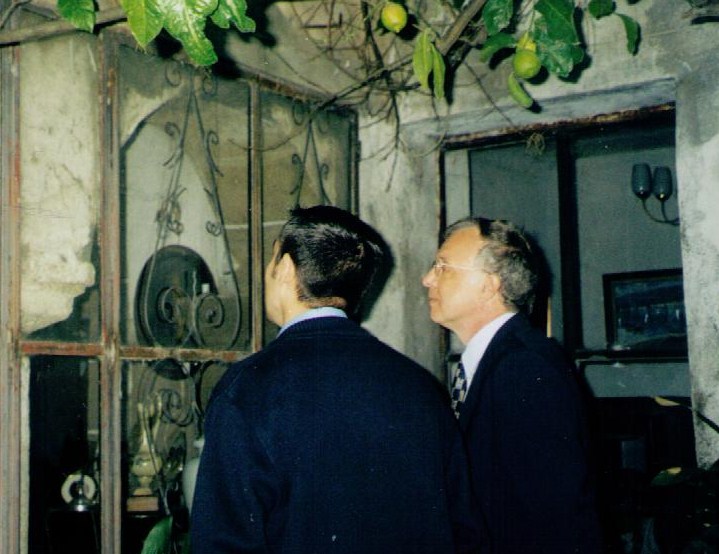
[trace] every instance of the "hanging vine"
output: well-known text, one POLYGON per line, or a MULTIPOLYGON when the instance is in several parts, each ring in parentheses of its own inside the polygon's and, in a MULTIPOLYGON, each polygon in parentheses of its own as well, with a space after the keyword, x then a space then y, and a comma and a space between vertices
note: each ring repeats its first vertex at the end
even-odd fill
MULTIPOLYGON (((627 52, 631 55, 636 53, 640 38, 639 25, 634 19, 619 12, 615 0, 456 0, 452 3, 420 0, 361 0, 357 12, 362 24, 353 28, 353 33, 331 32, 328 26, 326 51, 333 52, 340 41, 360 39, 356 50, 363 62, 365 73, 356 77, 359 89, 381 85, 387 90, 407 89, 406 69, 411 67, 415 85, 441 99, 451 91, 446 90, 452 74, 471 48, 479 48, 483 60, 488 62, 509 51, 514 67, 507 80, 507 91, 522 107, 531 108, 535 103, 524 87, 525 82, 534 78, 541 71, 567 79, 583 61, 587 52, 577 26, 584 18, 600 19, 611 16, 620 17, 625 31, 627 52), (382 50, 382 34, 389 34, 405 44, 382 50), (387 53, 394 55, 394 61, 388 62, 387 53), (442 18, 433 17, 432 13, 442 13, 442 18)), ((200 66, 214 65, 218 58, 212 43, 204 33, 208 19, 222 29, 235 28, 243 33, 255 33, 255 21, 247 15, 247 0, 120 0, 131 31, 140 46, 145 47, 164 29, 181 43, 190 59, 200 66)), ((57 0, 60 14, 80 29, 92 31, 95 24, 95 4, 93 0, 57 0)), ((325 0, 331 13, 336 5, 335 0, 325 0)))

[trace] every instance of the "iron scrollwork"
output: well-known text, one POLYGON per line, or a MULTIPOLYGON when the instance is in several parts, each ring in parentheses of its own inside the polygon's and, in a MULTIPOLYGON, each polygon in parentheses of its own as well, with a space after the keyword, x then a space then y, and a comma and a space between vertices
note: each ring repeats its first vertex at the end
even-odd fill
POLYGON ((162 165, 170 169, 170 177, 164 197, 155 217, 156 231, 153 253, 142 272, 137 301, 139 337, 149 344, 167 346, 195 346, 219 348, 231 348, 239 334, 241 323, 240 291, 237 277, 232 268, 232 257, 217 185, 217 177, 222 175, 211 150, 221 142, 217 132, 205 129, 199 97, 210 99, 217 95, 217 81, 209 74, 197 74, 194 70, 169 63, 166 70, 166 82, 175 87, 187 86, 189 90, 181 125, 171 121, 165 124, 165 133, 176 141, 175 149, 162 165), (187 230, 182 219, 181 196, 188 190, 180 184, 192 121, 199 136, 196 141, 201 147, 208 178, 202 185, 214 218, 204 224, 204 231, 221 241, 227 269, 222 272, 231 276, 231 291, 220 291, 211 270, 200 255, 189 248, 178 245, 166 245, 171 233, 179 237, 187 230), (233 304, 233 310, 228 310, 228 302, 233 304))

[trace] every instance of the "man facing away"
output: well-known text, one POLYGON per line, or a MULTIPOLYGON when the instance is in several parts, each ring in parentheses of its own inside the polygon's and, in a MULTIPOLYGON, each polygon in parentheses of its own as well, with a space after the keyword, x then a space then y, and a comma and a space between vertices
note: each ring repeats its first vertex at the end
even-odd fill
POLYGON ((524 313, 531 311, 537 284, 537 259, 523 232, 508 222, 467 217, 448 228, 433 265, 422 281, 427 289, 431 319, 456 334, 465 346, 452 386, 453 401, 470 460, 473 489, 478 500, 486 535, 484 551, 494 554, 532 554, 595 553, 600 551, 600 534, 588 469, 585 425, 580 391, 572 368, 557 344, 532 327, 524 313))
POLYGON ((346 211, 327 206, 295 209, 281 231, 265 273, 265 301, 267 316, 281 327, 279 336, 261 351, 231 366, 214 390, 205 421, 205 442, 192 509, 191 538, 193 553, 311 553, 376 554, 418 553, 435 554, 475 551, 467 466, 457 425, 442 387, 430 373, 379 341, 346 316, 355 313, 378 265, 383 242, 370 227, 346 211))

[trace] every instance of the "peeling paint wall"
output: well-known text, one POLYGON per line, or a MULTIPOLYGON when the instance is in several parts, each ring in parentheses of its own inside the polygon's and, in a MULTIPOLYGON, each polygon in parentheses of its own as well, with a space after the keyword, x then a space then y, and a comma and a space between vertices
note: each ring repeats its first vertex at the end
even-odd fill
POLYGON ((21 292, 23 309, 21 322, 22 332, 28 333, 67 318, 72 311, 74 299, 96 282, 95 270, 91 262, 92 244, 95 238, 99 199, 99 141, 98 134, 97 71, 95 39, 87 35, 78 35, 69 38, 28 43, 22 47, 20 68, 21 214, 21 292))
MULTIPOLYGON (((682 223, 682 250, 685 279, 685 296, 689 341, 689 355, 694 407, 715 421, 719 421, 719 85, 719 70, 714 60, 707 60, 681 79, 678 86, 677 109, 677 161, 678 179, 681 184, 678 190, 682 223)), ((719 458, 719 438, 713 430, 697 421, 696 430, 696 446, 698 458, 708 464, 719 458)))
POLYGON ((381 298, 366 324, 378 337, 418 361, 439 377, 443 377, 439 346, 440 330, 430 321, 425 291, 420 280, 434 259, 439 229, 438 178, 439 152, 427 143, 408 144, 396 151, 397 160, 393 155, 385 157, 377 153, 378 148, 392 138, 393 127, 385 123, 367 127, 367 132, 361 136, 362 160, 359 171, 360 215, 379 230, 392 248, 395 267, 381 298), (431 178, 430 184, 422 181, 427 173, 431 178))

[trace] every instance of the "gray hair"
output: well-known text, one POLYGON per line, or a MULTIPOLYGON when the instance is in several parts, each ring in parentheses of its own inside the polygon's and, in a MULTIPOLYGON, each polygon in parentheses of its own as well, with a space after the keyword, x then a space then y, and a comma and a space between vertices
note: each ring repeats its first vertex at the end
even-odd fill
POLYGON ((466 228, 476 228, 487 244, 478 251, 476 259, 484 270, 499 277, 501 285, 500 289, 505 305, 509 308, 531 314, 539 281, 538 271, 539 262, 534 250, 522 229, 505 220, 493 220, 477 217, 468 217, 454 223, 446 229, 443 239, 447 240, 456 231, 466 228))

